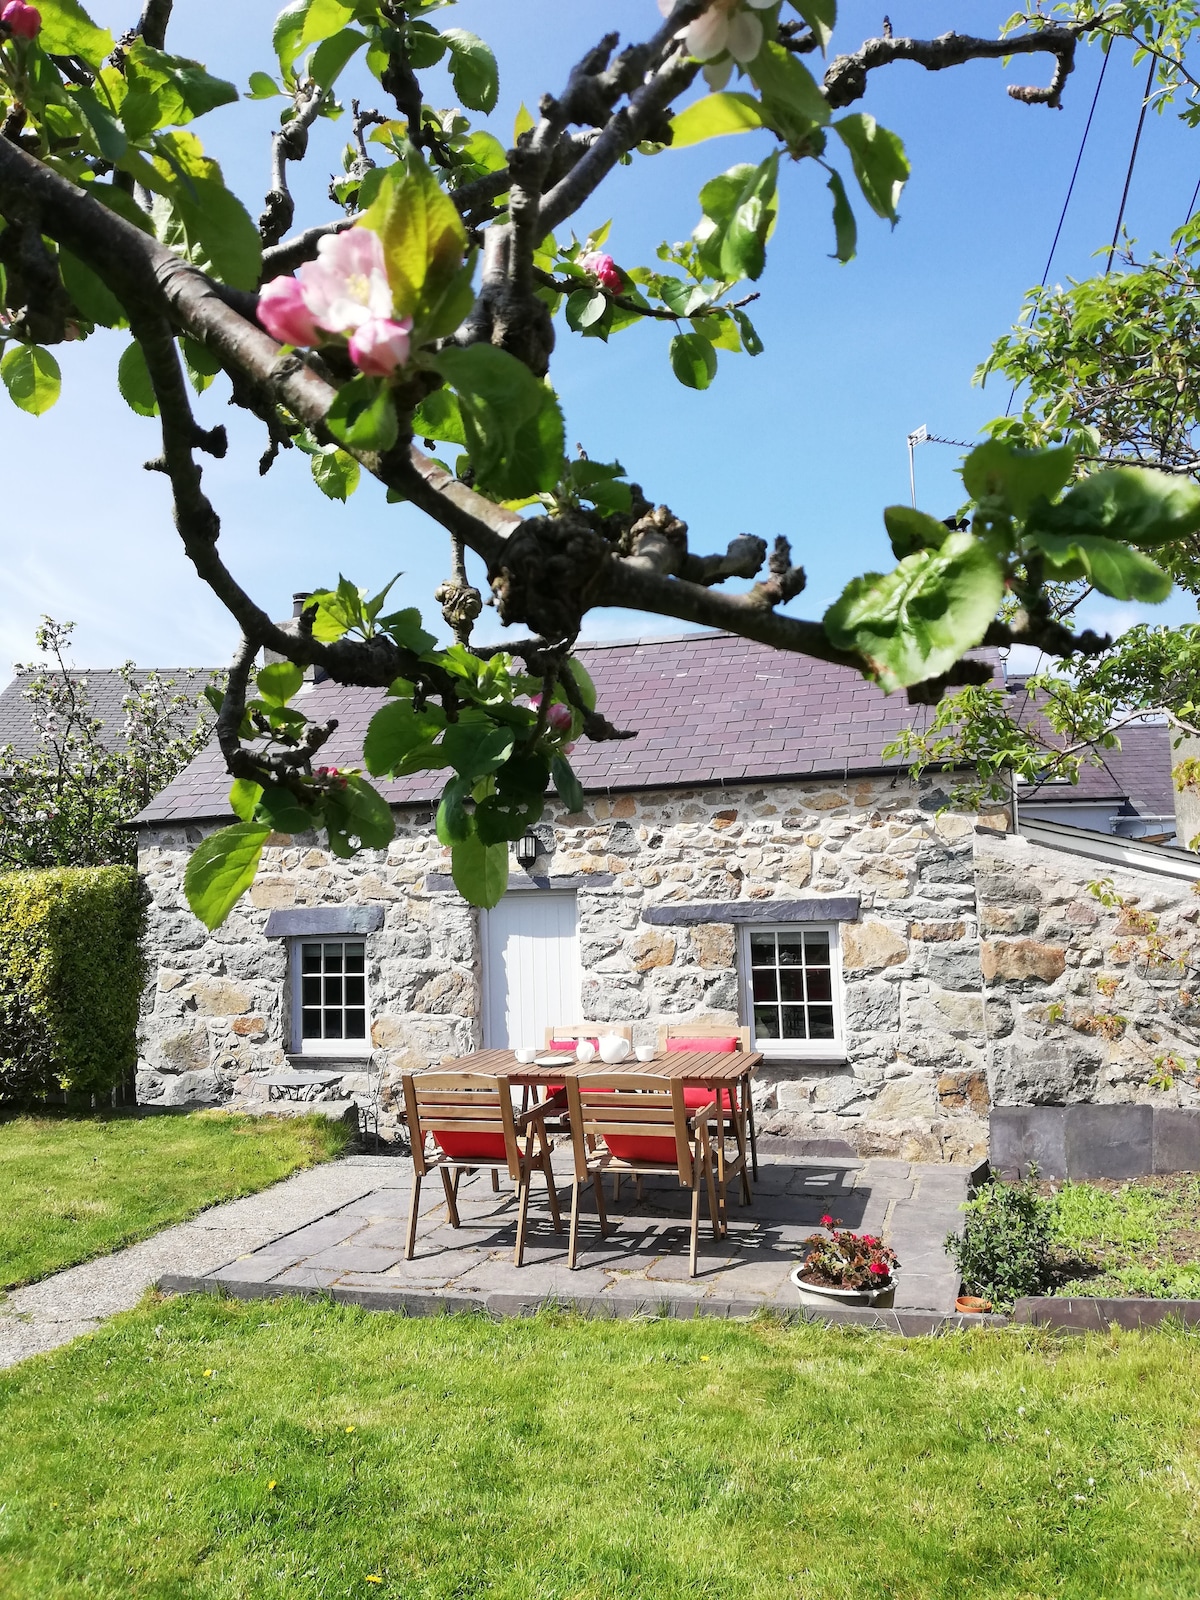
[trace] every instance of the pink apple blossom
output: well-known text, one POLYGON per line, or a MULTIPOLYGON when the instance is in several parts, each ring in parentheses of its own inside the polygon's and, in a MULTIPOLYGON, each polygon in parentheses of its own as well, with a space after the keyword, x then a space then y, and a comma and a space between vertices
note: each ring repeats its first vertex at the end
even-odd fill
MULTIPOLYGON (((678 36, 683 39, 691 56, 702 62, 708 62, 728 52, 738 63, 747 64, 759 54, 763 40, 763 23, 751 12, 768 9, 776 0, 714 0, 707 10, 681 30, 678 36)), ((675 8, 675 0, 658 0, 660 12, 668 17, 675 8)))
POLYGON ((370 376, 387 376, 408 360, 410 344, 409 335, 412 325, 412 318, 405 318, 399 321, 382 318, 367 321, 355 330, 349 341, 349 354, 360 371, 370 376))
POLYGON ((42 17, 37 9, 21 0, 9 0, 0 10, 0 21, 6 25, 13 36, 25 40, 33 40, 42 28, 42 17))
POLYGON ((263 286, 259 296, 258 319, 267 331, 280 343, 302 346, 316 344, 320 337, 318 328, 306 304, 302 287, 294 277, 282 276, 273 279, 263 286))
POLYGON ((623 278, 612 257, 608 254, 593 250, 581 257, 579 262, 580 266, 594 277, 601 286, 611 291, 619 291, 623 286, 623 278))
POLYGON ((556 702, 550 706, 547 716, 549 726, 558 732, 565 732, 569 730, 573 720, 571 710, 566 705, 556 702))
POLYGON ((297 274, 309 312, 319 326, 331 332, 348 332, 370 321, 392 319, 393 299, 387 275, 382 244, 376 232, 361 226, 356 226, 336 235, 327 236, 319 242, 317 259, 300 266, 297 274))

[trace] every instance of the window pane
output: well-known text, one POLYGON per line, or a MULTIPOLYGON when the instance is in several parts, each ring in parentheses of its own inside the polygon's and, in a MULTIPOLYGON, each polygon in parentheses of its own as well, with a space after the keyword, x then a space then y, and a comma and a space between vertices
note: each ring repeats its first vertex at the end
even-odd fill
POLYGON ((302 971, 306 973, 321 971, 321 957, 322 947, 318 944, 303 944, 302 949, 302 971))
POLYGON ((316 976, 305 976, 302 980, 302 1002, 304 1006, 319 1006, 321 999, 321 978, 316 976))
POLYGON ((347 1006, 356 1006, 361 1007, 365 1005, 365 978, 361 976, 346 976, 345 981, 345 1002, 347 1006))
POLYGON ((775 940, 773 935, 756 934, 751 937, 751 967, 773 967, 775 963, 775 940))
POLYGON ((345 968, 346 972, 363 973, 365 964, 365 946, 360 943, 349 943, 344 946, 345 968))
POLYGON ((828 933, 820 933, 808 932, 804 937, 806 959, 809 964, 828 965, 830 961, 830 939, 828 933))
POLYGON ((302 1012, 302 1037, 307 1038, 321 1038, 321 1014, 319 1010, 305 1008, 302 1012))
POLYGON ((803 969, 799 968, 786 968, 781 970, 779 974, 780 988, 780 997, 783 1001, 802 1002, 805 998, 804 980, 805 976, 803 969))
POLYGON ((815 1001, 831 1002, 832 998, 832 984, 831 973, 828 968, 810 968, 807 972, 807 997, 810 1002, 815 1001))
POLYGON ((365 1022, 365 1011, 361 1010, 348 1009, 345 1014, 345 1037, 350 1038, 365 1038, 366 1033, 365 1022))
POLYGON ((773 1001, 777 999, 777 976, 775 970, 757 970, 752 973, 753 996, 755 1001, 773 1001))
POLYGON ((805 1008, 801 1006, 783 1006, 782 1011, 782 1034, 785 1039, 802 1039, 808 1037, 805 1019, 805 1008))
POLYGON ((803 946, 802 937, 798 934, 781 934, 778 939, 779 966, 799 966, 803 964, 803 946))
POLYGON ((809 1008, 809 1014, 810 1036, 817 1039, 832 1039, 834 1035, 833 1012, 832 1006, 817 1005, 809 1008))
POLYGON ((325 1025, 324 1037, 330 1039, 343 1037, 342 1014, 340 1010, 327 1010, 324 1014, 325 1025))
POLYGON ((342 962, 343 948, 341 944, 327 943, 324 947, 325 967, 328 972, 340 972, 342 968, 342 962))
POLYGON ((342 1003, 342 979, 337 976, 326 976, 324 981, 325 1003, 327 1007, 340 1007, 342 1003))
POLYGON ((764 1039, 774 1039, 779 1037, 777 1009, 772 1006, 755 1006, 754 1011, 754 1024, 757 1037, 764 1039))

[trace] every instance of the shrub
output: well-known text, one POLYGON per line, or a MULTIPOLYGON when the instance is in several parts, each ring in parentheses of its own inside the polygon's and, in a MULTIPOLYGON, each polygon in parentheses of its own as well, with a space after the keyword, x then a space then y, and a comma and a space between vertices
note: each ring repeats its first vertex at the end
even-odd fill
POLYGON ((1054 1202, 1038 1196, 1035 1173, 1026 1180, 1010 1184, 995 1180, 983 1185, 965 1207, 966 1219, 963 1235, 949 1234, 944 1246, 956 1263, 968 1292, 992 1300, 998 1306, 1009 1306, 1017 1297, 1042 1293, 1051 1283, 1055 1209, 1054 1202))
POLYGON ((128 1074, 136 1063, 136 1034, 144 971, 141 943, 145 894, 134 868, 113 866, 22 871, 0 874, 0 1097, 21 1100, 59 1090, 105 1094, 128 1074))

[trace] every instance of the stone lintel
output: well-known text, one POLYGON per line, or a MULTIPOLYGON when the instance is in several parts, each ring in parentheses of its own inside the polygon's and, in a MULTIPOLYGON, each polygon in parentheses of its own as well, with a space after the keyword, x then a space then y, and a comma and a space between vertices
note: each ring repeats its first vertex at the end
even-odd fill
POLYGON ((684 926, 712 923, 780 923, 853 922, 859 918, 860 899, 856 896, 814 897, 792 901, 744 901, 676 903, 643 907, 642 920, 650 924, 684 926))
MULTIPOLYGON (((549 877, 540 875, 536 876, 525 873, 514 873, 509 876, 507 888, 508 892, 539 890, 555 890, 559 891, 604 888, 611 887, 615 880, 615 875, 611 873, 584 873, 549 877)), ((431 873, 426 877, 426 892, 444 892, 457 890, 452 875, 431 873)))
POLYGON ((302 936, 364 935, 378 931, 383 926, 384 912, 382 905, 332 906, 273 910, 269 915, 264 934, 269 938, 281 938, 302 936))

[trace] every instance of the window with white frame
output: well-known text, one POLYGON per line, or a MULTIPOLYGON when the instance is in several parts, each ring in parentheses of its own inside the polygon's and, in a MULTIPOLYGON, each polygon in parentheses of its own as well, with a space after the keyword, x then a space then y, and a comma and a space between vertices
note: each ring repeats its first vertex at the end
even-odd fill
POLYGON ((361 938, 313 938, 297 938, 293 945, 293 1047, 295 1052, 312 1054, 363 1053, 369 1052, 365 944, 361 938))
POLYGON ((840 964, 836 925, 801 925, 759 926, 751 924, 743 928, 742 968, 747 1015, 751 1025, 754 1047, 765 1055, 788 1058, 837 1059, 844 1056, 840 985, 840 964))

